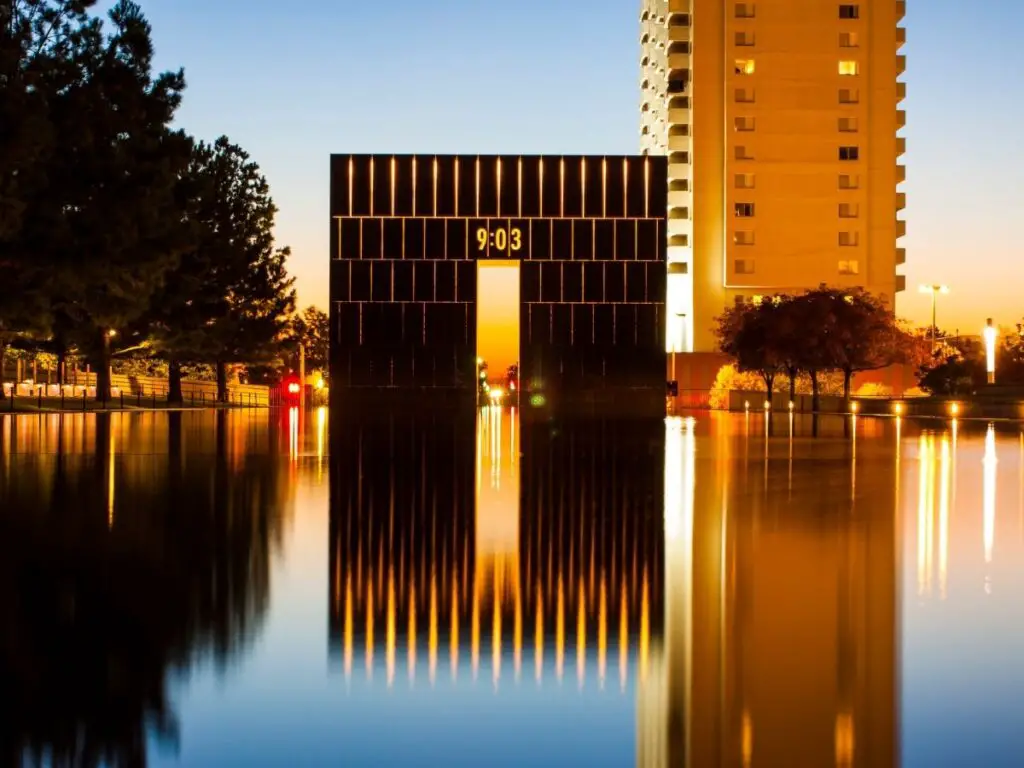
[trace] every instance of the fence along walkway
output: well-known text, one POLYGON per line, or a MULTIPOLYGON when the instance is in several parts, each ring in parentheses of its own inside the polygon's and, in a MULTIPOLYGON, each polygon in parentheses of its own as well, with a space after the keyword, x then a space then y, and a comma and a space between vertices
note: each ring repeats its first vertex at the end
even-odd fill
MULTIPOLYGON (((124 398, 166 398, 169 386, 168 380, 162 378, 113 374, 111 378, 112 400, 117 399, 123 394, 124 398)), ((246 405, 265 407, 271 405, 271 388, 264 385, 228 384, 228 402, 246 405)), ((68 398, 96 397, 96 374, 71 371, 68 375, 63 394, 68 398)), ((185 402, 216 402, 217 389, 216 382, 195 380, 182 380, 182 395, 185 402)), ((20 383, 15 387, 8 383, 4 383, 5 394, 13 393, 22 397, 61 397, 61 389, 55 384, 31 383, 20 383)))

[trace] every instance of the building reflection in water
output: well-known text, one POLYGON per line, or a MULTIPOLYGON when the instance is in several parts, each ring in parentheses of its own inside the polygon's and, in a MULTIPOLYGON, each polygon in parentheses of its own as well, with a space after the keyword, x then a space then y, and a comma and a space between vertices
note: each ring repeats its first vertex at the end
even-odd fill
POLYGON ((661 632, 662 536, 662 423, 552 422, 520 418, 516 410, 486 407, 478 413, 436 414, 408 419, 388 416, 331 424, 348 435, 344 445, 332 446, 331 585, 331 649, 347 676, 362 674, 389 685, 445 674, 461 682, 486 675, 498 686, 533 676, 538 682, 561 681, 603 686, 613 678, 624 691, 632 675, 643 675, 653 637, 661 632))
MULTIPOLYGON (((639 766, 894 766, 897 752, 896 615, 896 485, 900 456, 855 448, 842 424, 822 424, 816 437, 781 420, 770 441, 764 416, 731 424, 675 418, 649 425, 584 422, 551 423, 522 418, 514 411, 485 408, 478 413, 346 419, 344 445, 332 446, 330 648, 347 679, 360 674, 381 685, 433 683, 442 673, 460 685, 486 680, 497 686, 538 682, 604 686, 636 698, 636 747, 639 766), (816 470, 792 473, 793 462, 816 470)), ((879 429, 867 422, 855 426, 862 439, 879 429)))
MULTIPOLYGON (((792 428, 780 432, 789 438, 765 440, 766 425, 745 424, 736 436, 725 422, 714 426, 712 438, 699 432, 707 422, 673 419, 667 422, 665 488, 665 631, 653 649, 649 674, 638 695, 638 761, 639 766, 893 766, 897 763, 896 598, 895 504, 857 506, 857 482, 884 489, 894 483, 899 460, 858 457, 853 440, 821 438, 831 427, 823 425, 818 439, 800 439, 792 428), (817 472, 799 472, 796 488, 790 464, 818 462, 817 472)), ((873 502, 892 495, 871 494, 873 502)))
POLYGON ((245 651, 261 625, 269 605, 271 558, 279 543, 286 488, 265 415, 222 413, 59 415, 0 419, 0 603, 3 607, 4 642, 0 647, 0 690, 9 702, 0 731, 0 765, 146 765, 148 741, 154 737, 174 748, 179 738, 178 718, 169 694, 172 680, 186 675, 199 659, 222 670, 245 651))

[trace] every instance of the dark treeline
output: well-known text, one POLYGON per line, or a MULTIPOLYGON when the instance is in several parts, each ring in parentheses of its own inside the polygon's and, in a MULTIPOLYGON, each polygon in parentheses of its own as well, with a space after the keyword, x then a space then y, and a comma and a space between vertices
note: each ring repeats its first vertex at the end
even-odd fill
POLYGON ((0 3, 0 368, 11 344, 56 354, 59 384, 68 354, 81 355, 96 370, 98 397, 109 393, 111 356, 127 349, 141 349, 168 362, 171 398, 180 400, 182 364, 205 364, 216 368, 221 399, 226 396, 226 368, 230 364, 272 365, 293 339, 294 289, 285 267, 289 251, 274 244, 273 229, 276 210, 265 178, 246 152, 224 136, 207 144, 171 126, 185 90, 184 71, 154 73, 151 28, 136 2, 119 0, 104 19, 93 12, 94 0, 15 0, 0 3))
POLYGON ((720 349, 734 360, 738 369, 759 374, 764 380, 768 392, 773 392, 776 378, 784 376, 788 379, 791 401, 795 395, 797 376, 806 373, 810 379, 815 410, 818 405, 821 380, 824 375, 836 372, 843 374, 843 396, 849 400, 853 377, 857 372, 881 369, 897 363, 922 367, 928 365, 931 358, 924 334, 910 330, 894 316, 890 308, 874 296, 860 289, 844 290, 823 287, 794 296, 778 295, 758 298, 752 302, 734 305, 720 316, 716 330, 720 349))

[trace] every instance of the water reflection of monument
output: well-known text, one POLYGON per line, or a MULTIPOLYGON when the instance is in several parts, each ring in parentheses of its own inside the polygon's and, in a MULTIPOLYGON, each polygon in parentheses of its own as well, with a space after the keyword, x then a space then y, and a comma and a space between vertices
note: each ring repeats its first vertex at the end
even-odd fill
POLYGON ((821 460, 828 450, 847 451, 847 460, 821 462, 812 487, 787 487, 794 446, 781 439, 766 444, 760 436, 733 438, 723 423, 713 438, 698 437, 694 421, 669 420, 666 450, 665 632, 662 645, 652 652, 651 670, 638 698, 638 764, 642 766, 894 766, 897 762, 896 685, 896 516, 894 504, 857 506, 855 463, 862 460, 861 481, 892 488, 898 461, 856 458, 854 445, 831 440, 827 445, 797 444, 795 461, 821 460), (763 472, 738 477, 752 465, 736 460, 738 450, 749 456, 765 455, 763 472))
POLYGON ((334 427, 345 431, 345 445, 332 446, 330 649, 348 676, 362 674, 394 684, 399 676, 435 680, 438 675, 491 677, 495 683, 529 676, 605 684, 611 678, 624 686, 644 670, 653 636, 661 631, 661 421, 615 424, 607 422, 556 423, 521 421, 515 411, 485 408, 478 414, 434 414, 407 420, 391 417, 353 421, 334 427))
POLYGON ((363 675, 388 686, 447 677, 463 684, 478 679, 499 685, 530 676, 569 683, 617 685, 636 699, 638 766, 894 766, 897 760, 896 611, 896 457, 876 451, 883 440, 864 445, 839 437, 763 440, 763 429, 726 419, 707 437, 697 421, 674 419, 645 426, 594 422, 520 423, 511 412, 485 410, 478 416, 432 415, 418 420, 352 423, 344 428, 350 439, 332 453, 331 650, 347 676, 363 675))

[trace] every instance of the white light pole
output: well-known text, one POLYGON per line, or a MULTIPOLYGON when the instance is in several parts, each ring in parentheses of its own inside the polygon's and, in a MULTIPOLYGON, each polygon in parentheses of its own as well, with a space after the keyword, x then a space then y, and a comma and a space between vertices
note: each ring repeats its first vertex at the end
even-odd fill
POLYGON ((939 294, 947 295, 950 291, 949 286, 934 284, 932 285, 921 285, 919 289, 920 293, 926 293, 931 294, 932 312, 932 349, 934 354, 937 343, 937 298, 939 294))
POLYGON ((983 332, 986 350, 986 359, 987 381, 990 385, 995 384, 995 370, 996 348, 997 330, 994 326, 992 318, 989 318, 983 332))

